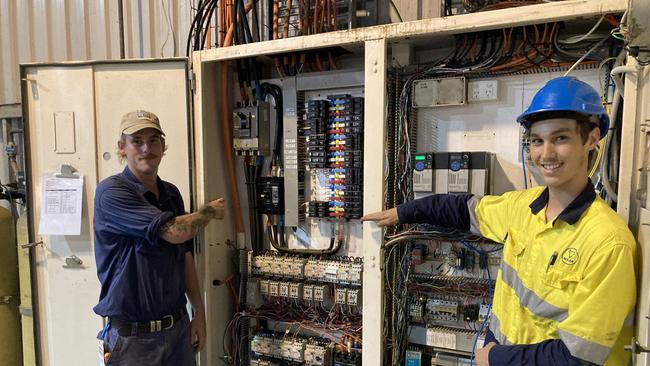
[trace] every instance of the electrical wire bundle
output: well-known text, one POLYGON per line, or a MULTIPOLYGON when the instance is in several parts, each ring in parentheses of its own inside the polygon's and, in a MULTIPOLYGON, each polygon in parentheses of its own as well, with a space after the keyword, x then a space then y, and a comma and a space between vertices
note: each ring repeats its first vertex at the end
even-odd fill
POLYGON ((0 182, 0 200, 8 200, 9 204, 12 215, 15 221, 18 220, 19 212, 17 205, 25 206, 25 202, 26 198, 25 194, 18 189, 18 185, 14 183, 6 185, 0 182))
MULTIPOLYGON (((340 326, 334 325, 324 328, 321 326, 316 326, 310 321, 297 318, 294 320, 288 320, 285 324, 288 328, 284 333, 284 337, 297 337, 302 329, 313 332, 318 333, 320 337, 325 338, 329 340, 336 345, 338 350, 348 352, 359 351, 361 344, 361 327, 354 327, 349 324, 340 326)), ((232 346, 227 346, 225 342, 222 345, 225 356, 224 360, 227 365, 243 365, 244 360, 246 355, 243 354, 244 344, 250 341, 251 336, 242 336, 239 332, 242 323, 248 323, 252 320, 256 321, 258 327, 265 323, 276 321, 277 314, 272 313, 270 317, 268 312, 263 311, 260 313, 250 313, 240 312, 236 314, 226 327, 223 339, 227 339, 226 334, 232 339, 238 339, 238 342, 233 342, 232 346)))
POLYGON ((535 0, 518 0, 520 1, 512 0, 465 0, 459 1, 458 7, 455 7, 456 4, 451 0, 443 0, 443 12, 445 16, 451 16, 463 13, 471 13, 483 11, 500 9, 516 7, 537 4, 543 3, 543 1, 535 0))
POLYGON ((249 214, 251 233, 251 245, 254 254, 260 253, 263 249, 263 240, 261 215, 258 214, 257 199, 257 183, 264 161, 264 156, 259 156, 255 157, 247 156, 244 159, 244 164, 245 180, 249 201, 249 214))
POLYGON ((319 303, 306 304, 296 301, 284 301, 277 298, 275 302, 268 302, 261 307, 254 310, 254 314, 267 317, 276 321, 280 321, 284 323, 290 323, 301 322, 313 328, 320 328, 333 332, 341 332, 359 339, 361 338, 361 315, 359 307, 337 304, 328 309, 319 303))
MULTIPOLYGON (((197 51, 203 49, 207 45, 209 49, 210 37, 210 26, 214 12, 218 4, 218 0, 200 0, 195 9, 196 12, 191 24, 186 47, 186 54, 187 58, 191 55, 191 51, 197 51)), ((223 38, 220 43, 215 43, 216 48, 223 42, 223 38)))
MULTIPOLYGON (((471 278, 447 276, 423 276, 412 272, 413 266, 411 252, 415 242, 425 240, 441 240, 457 242, 469 250, 479 255, 479 263, 483 263, 487 268, 488 260, 488 254, 503 250, 503 246, 492 242, 493 247, 485 250, 477 244, 485 239, 456 230, 443 228, 427 225, 415 225, 400 233, 388 236, 383 248, 385 252, 385 292, 391 295, 385 303, 384 311, 387 315, 384 325, 384 334, 387 342, 386 347, 391 350, 391 358, 392 364, 402 364, 408 344, 409 302, 412 294, 421 291, 468 297, 473 296, 480 296, 490 305, 494 286, 488 267, 486 280, 471 278)), ((477 329, 474 341, 474 349, 478 338, 483 332, 487 322, 487 316, 477 329)))
MULTIPOLYGON (((337 19, 340 11, 338 2, 334 0, 287 0, 282 8, 278 2, 274 2, 272 17, 272 39, 282 39, 292 37, 309 35, 333 31, 340 29, 337 19)), ((335 58, 332 50, 286 54, 274 58, 276 69, 281 76, 293 76, 305 70, 307 65, 311 70, 320 71, 337 69, 335 58)), ((347 13, 351 12, 351 8, 347 8, 347 13)))
MULTIPOLYGON (((357 16, 353 11, 354 7, 351 3, 332 0, 289 0, 282 2, 275 0, 258 1, 233 0, 229 2, 219 2, 215 0, 199 0, 195 8, 195 13, 188 33, 186 55, 190 56, 191 52, 213 47, 222 47, 322 33, 352 27, 343 20, 357 16), (211 37, 213 30, 219 37, 212 42, 211 37)), ((318 71, 332 70, 336 69, 335 51, 331 50, 310 51, 312 52, 291 53, 274 57, 275 65, 280 77, 295 75, 307 69, 318 71)), ((260 99, 258 67, 254 58, 235 60, 238 77, 238 81, 243 100, 253 99, 250 89, 255 89, 255 98, 260 99)))
POLYGON ((392 246, 386 255, 385 264, 384 266, 385 270, 384 293, 389 294, 384 304, 384 312, 385 316, 383 333, 386 341, 385 347, 390 350, 391 360, 392 365, 402 364, 404 359, 408 343, 408 309, 410 297, 409 294, 409 284, 411 272, 411 241, 407 241, 406 245, 402 246, 392 246))

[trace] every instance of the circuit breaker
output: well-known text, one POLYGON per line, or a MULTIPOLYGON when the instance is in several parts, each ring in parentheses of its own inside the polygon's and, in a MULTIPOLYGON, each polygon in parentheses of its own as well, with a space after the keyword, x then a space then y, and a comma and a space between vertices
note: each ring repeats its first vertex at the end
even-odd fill
POLYGON ((260 212, 264 214, 273 214, 275 215, 284 213, 284 194, 283 177, 262 177, 258 179, 257 186, 257 202, 260 212))
POLYGON ((268 155, 270 147, 269 103, 260 101, 256 101, 246 106, 239 107, 233 110, 233 147, 238 154, 245 155, 268 155))

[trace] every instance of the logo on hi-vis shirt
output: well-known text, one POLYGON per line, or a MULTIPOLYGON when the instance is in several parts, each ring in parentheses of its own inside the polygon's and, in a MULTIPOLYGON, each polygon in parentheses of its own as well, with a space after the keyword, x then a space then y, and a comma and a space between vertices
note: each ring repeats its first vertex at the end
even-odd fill
POLYGON ((562 260, 565 264, 569 265, 573 265, 578 262, 579 257, 578 252, 576 249, 572 248, 568 248, 563 252, 562 256, 562 260))

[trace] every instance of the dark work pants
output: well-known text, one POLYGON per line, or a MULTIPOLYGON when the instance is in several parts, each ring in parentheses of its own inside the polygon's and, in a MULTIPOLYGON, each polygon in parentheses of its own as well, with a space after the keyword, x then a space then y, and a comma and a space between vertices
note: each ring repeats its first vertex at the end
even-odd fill
MULTIPOLYGON (((186 315, 169 329, 158 332, 127 336, 120 336, 115 328, 109 327, 103 337, 105 350, 111 354, 105 366, 195 366, 195 357, 190 338, 190 329, 188 316, 186 315)), ((101 340, 101 331, 97 338, 101 340)))

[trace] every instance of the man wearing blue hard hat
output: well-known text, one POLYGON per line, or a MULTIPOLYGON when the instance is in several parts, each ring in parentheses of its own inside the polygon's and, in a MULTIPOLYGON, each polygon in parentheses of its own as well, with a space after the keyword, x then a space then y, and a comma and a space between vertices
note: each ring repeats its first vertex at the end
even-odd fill
POLYGON ((591 86, 573 77, 559 77, 549 81, 534 97, 529 108, 516 119, 524 127, 529 138, 531 159, 544 180, 545 186, 509 192, 499 196, 435 195, 409 202, 392 209, 367 215, 362 219, 377 222, 381 226, 402 223, 427 223, 467 230, 504 244, 503 256, 496 282, 492 310, 484 347, 475 351, 475 365, 628 365, 630 356, 623 346, 631 343, 636 297, 636 248, 635 239, 624 222, 596 193, 588 175, 589 155, 608 131, 609 121, 598 94, 591 86))

